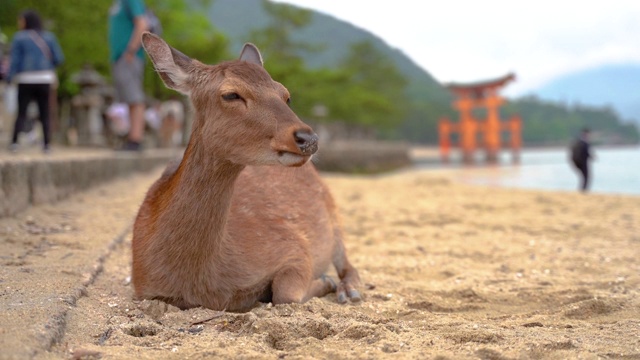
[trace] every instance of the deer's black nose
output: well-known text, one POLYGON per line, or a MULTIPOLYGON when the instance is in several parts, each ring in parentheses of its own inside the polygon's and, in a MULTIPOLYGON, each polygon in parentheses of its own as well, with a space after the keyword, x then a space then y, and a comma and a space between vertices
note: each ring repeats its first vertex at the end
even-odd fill
POLYGON ((312 155, 317 151, 318 147, 318 136, 312 131, 308 131, 306 130, 304 131, 301 130, 294 132, 294 136, 296 144, 304 156, 305 155, 312 155))

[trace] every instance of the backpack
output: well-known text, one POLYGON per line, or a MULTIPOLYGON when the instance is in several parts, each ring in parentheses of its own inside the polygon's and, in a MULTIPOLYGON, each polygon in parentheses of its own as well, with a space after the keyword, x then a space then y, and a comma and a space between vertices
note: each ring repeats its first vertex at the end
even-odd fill
POLYGON ((162 27, 161 23, 159 19, 152 10, 147 8, 145 11, 145 15, 148 25, 148 31, 149 31, 154 34, 161 36, 162 34, 162 27))

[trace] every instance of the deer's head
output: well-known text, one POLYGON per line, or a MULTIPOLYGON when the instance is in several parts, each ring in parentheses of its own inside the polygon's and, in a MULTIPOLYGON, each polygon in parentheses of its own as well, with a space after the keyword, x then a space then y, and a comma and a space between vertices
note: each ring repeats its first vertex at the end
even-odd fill
POLYGON ((285 87, 272 79, 263 66, 262 57, 258 49, 252 44, 245 44, 239 59, 211 66, 192 59, 171 47, 159 37, 146 32, 143 36, 143 46, 150 57, 156 70, 166 86, 189 96, 194 107, 195 115, 191 141, 196 141, 200 147, 214 156, 221 156, 234 163, 246 165, 269 165, 300 166, 307 162, 317 150, 318 137, 309 126, 303 123, 289 107, 290 95, 285 87))

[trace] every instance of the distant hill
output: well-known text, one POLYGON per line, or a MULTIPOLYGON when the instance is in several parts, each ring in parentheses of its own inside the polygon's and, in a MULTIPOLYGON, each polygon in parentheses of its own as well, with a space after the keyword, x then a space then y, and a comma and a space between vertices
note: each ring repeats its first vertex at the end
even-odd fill
POLYGON ((625 120, 632 120, 640 125, 640 64, 621 64, 619 65, 608 65, 570 74, 557 79, 545 85, 534 92, 539 98, 548 100, 559 101, 568 105, 577 104, 599 106, 610 106, 625 120))
MULTIPOLYGON (((322 51, 312 54, 302 54, 309 67, 331 67, 335 65, 347 55, 351 44, 365 40, 369 41, 393 60, 401 73, 405 75, 409 82, 408 95, 415 100, 425 100, 449 103, 449 93, 425 70, 420 67, 400 51, 392 47, 379 38, 367 31, 351 24, 322 13, 314 12, 312 22, 296 36, 296 40, 303 40, 310 44, 323 46, 322 51)), ((213 25, 226 34, 231 42, 231 49, 233 53, 239 53, 242 45, 248 38, 248 33, 255 29, 263 28, 269 24, 269 16, 262 10, 261 0, 215 0, 208 10, 209 17, 213 25)), ((265 57, 268 62, 268 53, 265 57)))
MULTIPOLYGON (((451 97, 448 91, 425 70, 400 51, 368 31, 326 14, 313 11, 311 24, 296 34, 295 40, 322 47, 321 52, 300 54, 309 67, 334 67, 348 54, 352 44, 366 40, 370 42, 394 61, 397 68, 409 82, 406 95, 411 102, 405 119, 398 119, 398 127, 391 132, 381 135, 386 138, 407 140, 419 143, 438 144, 437 122, 442 115, 458 118, 451 108, 451 97)), ((579 129, 587 125, 599 130, 603 139, 613 143, 638 143, 639 132, 635 126, 620 123, 617 115, 605 109, 584 109, 528 98, 511 100, 505 109, 505 113, 519 113, 524 121, 524 138, 528 144, 550 145, 563 144, 574 136, 579 129)), ((265 28, 271 20, 262 7, 262 0, 215 0, 206 11, 213 25, 230 39, 232 53, 239 53, 243 43, 249 40, 249 34, 252 30, 265 28)), ((589 90, 596 94, 611 94, 613 85, 597 86, 592 84, 607 84, 603 79, 564 88, 558 86, 560 96, 554 95, 554 91, 541 89, 540 96, 549 99, 568 100, 563 94, 581 94, 578 89, 589 90)), ((638 94, 629 83, 627 92, 620 90, 620 95, 612 95, 607 98, 600 95, 594 99, 622 99, 623 95, 638 94)), ((269 53, 264 53, 265 61, 269 61, 269 53)), ((586 103, 586 97, 575 97, 586 103)), ((629 99, 628 109, 635 103, 629 99)), ((637 76, 625 75, 629 78, 637 76)))

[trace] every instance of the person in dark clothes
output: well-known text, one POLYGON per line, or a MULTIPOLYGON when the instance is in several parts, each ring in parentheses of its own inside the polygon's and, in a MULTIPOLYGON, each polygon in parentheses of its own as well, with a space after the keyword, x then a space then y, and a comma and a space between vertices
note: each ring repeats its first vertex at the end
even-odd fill
POLYGON ((42 29, 42 22, 40 16, 34 10, 26 10, 18 17, 18 26, 20 30, 14 34, 11 46, 11 54, 10 67, 7 81, 18 83, 18 113, 11 141, 10 150, 16 152, 18 145, 18 135, 21 131, 25 123, 27 115, 27 107, 31 101, 37 101, 39 116, 43 129, 44 141, 43 150, 49 153, 50 129, 49 118, 50 96, 51 89, 56 86, 58 81, 55 68, 63 62, 64 56, 55 36, 51 33, 42 29))
POLYGON ((590 179, 589 162, 593 157, 591 153, 589 138, 590 134, 590 130, 586 128, 581 131, 580 136, 576 139, 571 148, 571 159, 574 166, 579 172, 581 176, 580 190, 584 192, 588 191, 590 179))

